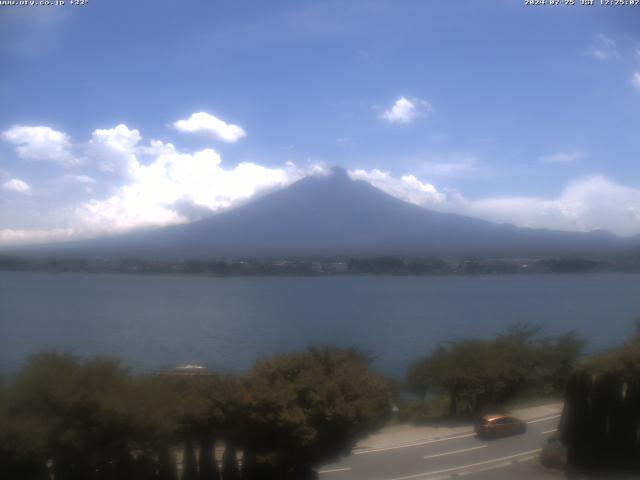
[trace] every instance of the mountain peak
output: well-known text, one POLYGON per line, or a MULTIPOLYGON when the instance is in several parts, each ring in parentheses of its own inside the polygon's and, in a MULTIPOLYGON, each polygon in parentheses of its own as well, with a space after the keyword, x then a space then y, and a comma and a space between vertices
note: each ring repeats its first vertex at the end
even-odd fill
POLYGON ((334 179, 339 180, 350 180, 350 178, 345 168, 340 166, 335 166, 331 168, 331 175, 334 179))
POLYGON ((272 192, 242 206, 193 223, 96 240, 70 246, 76 255, 80 250, 95 255, 167 258, 216 258, 246 256, 359 256, 382 255, 459 257, 472 256, 521 258, 605 253, 620 247, 618 239, 612 236, 526 229, 490 223, 482 220, 431 211, 390 196, 366 182, 351 179, 343 167, 333 167, 328 175, 308 176, 283 189, 272 192))

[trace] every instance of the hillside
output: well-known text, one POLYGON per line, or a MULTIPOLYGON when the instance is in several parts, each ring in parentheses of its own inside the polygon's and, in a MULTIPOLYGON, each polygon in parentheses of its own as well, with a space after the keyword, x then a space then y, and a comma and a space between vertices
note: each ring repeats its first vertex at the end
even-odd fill
POLYGON ((286 188, 261 197, 245 205, 193 223, 131 233, 112 237, 40 247, 28 250, 57 255, 63 254, 137 257, 196 258, 242 256, 306 256, 373 255, 515 257, 584 256, 602 256, 614 253, 630 246, 633 242, 605 232, 582 233, 520 228, 510 225, 493 223, 468 217, 431 211, 395 198, 364 182, 351 180, 343 169, 335 169, 331 175, 307 177, 286 188))

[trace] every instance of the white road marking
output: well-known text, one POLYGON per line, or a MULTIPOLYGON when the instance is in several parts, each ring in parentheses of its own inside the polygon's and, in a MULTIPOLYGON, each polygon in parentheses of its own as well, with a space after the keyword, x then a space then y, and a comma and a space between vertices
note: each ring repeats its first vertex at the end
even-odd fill
POLYGON ((545 421, 550 420, 561 417, 561 414, 556 414, 558 415, 555 415, 538 419, 532 420, 526 422, 527 424, 531 424, 545 421))
POLYGON ((482 446, 478 446, 469 448, 461 449, 453 451, 436 454, 424 456, 423 458, 426 459, 434 458, 443 456, 452 455, 458 453, 462 453, 466 452, 480 449, 485 448, 489 445, 480 445, 482 446))
POLYGON ((378 452, 398 449, 424 445, 457 439, 470 437, 475 436, 475 432, 466 434, 444 438, 424 441, 399 445, 388 447, 378 448, 353 452, 353 455, 365 454, 378 452))
MULTIPOLYGON (((357 455, 380 452, 399 449, 425 445, 430 444, 451 440, 475 436, 475 433, 464 434, 455 436, 437 439, 420 441, 403 443, 389 447, 375 448, 352 452, 353 455, 357 455)), ((555 419, 560 417, 562 415, 558 414, 528 421, 525 423, 531 424, 555 419)))
MULTIPOLYGON (((538 455, 530 455, 513 460, 499 463, 491 465, 486 467, 474 469, 462 472, 452 474, 445 478, 450 478, 453 476, 457 477, 461 477, 475 474, 488 471, 495 470, 513 465, 513 463, 522 463, 530 461, 535 459, 538 455)), ((433 477, 429 480, 435 480, 433 477)))
POLYGON ((350 467, 346 467, 342 468, 337 468, 333 469, 321 470, 316 473, 320 474, 324 474, 341 472, 346 471, 350 471, 353 469, 350 467))
POLYGON ((557 427, 556 429, 548 430, 542 432, 543 436, 544 435, 551 433, 556 432, 558 431, 557 427))
POLYGON ((492 463, 499 462, 540 452, 542 449, 537 449, 533 450, 527 451, 511 455, 488 460, 444 469, 399 477, 395 477, 388 480, 405 480, 417 478, 426 477, 459 470, 462 470, 473 467, 492 463))

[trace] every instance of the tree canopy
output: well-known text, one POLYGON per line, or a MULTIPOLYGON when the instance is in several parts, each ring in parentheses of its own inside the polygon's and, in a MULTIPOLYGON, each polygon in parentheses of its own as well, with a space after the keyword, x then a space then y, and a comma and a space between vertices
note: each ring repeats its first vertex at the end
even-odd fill
POLYGON ((246 432, 250 437, 247 441, 257 454, 269 453, 275 456, 278 463, 295 467, 299 465, 314 465, 349 453, 356 440, 380 424, 390 410, 388 386, 383 380, 369 371, 369 358, 358 350, 322 347, 309 349, 298 353, 278 355, 259 362, 247 379, 245 403, 247 409, 246 432))
POLYGON ((411 364, 407 374, 407 382, 411 389, 423 396, 429 393, 445 392, 449 398, 451 415, 475 414, 505 402, 528 386, 534 386, 551 391, 561 392, 569 372, 581 353, 585 341, 572 332, 554 337, 541 337, 539 328, 523 324, 514 326, 492 339, 464 339, 440 345, 430 353, 411 364))
POLYGON ((13 383, 0 386, 0 461, 2 478, 45 480, 52 473, 57 480, 174 480, 178 478, 177 458, 181 458, 182 479, 190 480, 240 479, 237 451, 244 451, 242 478, 309 478, 316 463, 348 453, 355 442, 383 419, 389 410, 389 397, 386 383, 370 371, 368 357, 357 350, 332 347, 318 347, 295 353, 278 355, 259 361, 251 372, 236 378, 209 372, 205 375, 180 375, 171 373, 143 376, 132 375, 118 360, 100 358, 84 360, 68 355, 47 352, 31 357, 13 383), (215 441, 225 449, 222 468, 215 458, 215 441))

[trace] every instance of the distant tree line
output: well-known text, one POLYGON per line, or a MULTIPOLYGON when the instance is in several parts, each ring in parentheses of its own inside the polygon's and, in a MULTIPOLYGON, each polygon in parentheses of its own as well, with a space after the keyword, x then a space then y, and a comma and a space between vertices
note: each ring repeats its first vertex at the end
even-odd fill
POLYGON ((640 271, 640 263, 634 258, 607 260, 572 258, 495 259, 481 258, 446 259, 434 257, 371 256, 367 257, 287 258, 262 258, 164 259, 132 258, 78 258, 70 256, 62 258, 30 258, 12 255, 0 255, 0 271, 93 272, 108 272, 149 274, 170 273, 197 274, 221 276, 276 275, 324 275, 347 274, 391 275, 472 275, 534 273, 585 273, 611 271, 640 271))
POLYGON ((346 455, 360 437, 378 427, 390 411, 388 384, 369 370, 369 357, 358 350, 322 347, 295 353, 278 355, 259 361, 250 373, 235 377, 216 374, 194 375, 167 374, 144 376, 134 376, 117 361, 108 359, 80 360, 71 356, 44 352, 31 358, 15 380, 0 389, 0 478, 27 480, 109 480, 113 479, 196 480, 306 479, 315 477, 314 466, 346 455), (221 465, 215 456, 223 449, 221 465))
POLYGON ((359 274, 381 274, 404 275, 439 274, 443 274, 452 272, 453 265, 451 263, 439 258, 434 257, 414 258, 406 258, 390 256, 383 256, 381 257, 371 257, 351 258, 348 262, 348 268, 349 272, 359 274))

